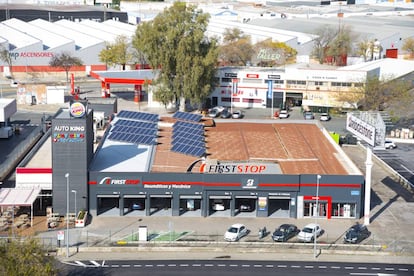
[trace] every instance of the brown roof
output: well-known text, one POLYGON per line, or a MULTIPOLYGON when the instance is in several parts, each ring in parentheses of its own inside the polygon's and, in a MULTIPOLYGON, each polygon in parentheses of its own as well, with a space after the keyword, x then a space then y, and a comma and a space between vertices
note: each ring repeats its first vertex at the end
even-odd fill
MULTIPOLYGON (((205 137, 208 159, 215 159, 223 161, 259 161, 275 162, 279 164, 284 174, 347 174, 346 169, 336 157, 338 153, 334 146, 328 140, 316 124, 302 123, 271 123, 227 122, 217 123, 212 127, 205 127, 205 137)), ((171 152, 171 143, 172 127, 163 125, 160 132, 154 161, 151 172, 185 172, 191 163, 195 161, 197 157, 171 152)), ((166 120, 171 122, 171 118, 166 120)), ((197 171, 197 167, 192 171, 197 171)))

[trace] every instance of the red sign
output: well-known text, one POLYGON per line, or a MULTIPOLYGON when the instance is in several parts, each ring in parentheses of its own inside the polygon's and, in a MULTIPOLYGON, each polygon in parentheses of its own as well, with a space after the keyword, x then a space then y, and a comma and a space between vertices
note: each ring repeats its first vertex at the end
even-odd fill
POLYGON ((257 74, 247 74, 246 77, 249 78, 259 78, 259 75, 257 74))

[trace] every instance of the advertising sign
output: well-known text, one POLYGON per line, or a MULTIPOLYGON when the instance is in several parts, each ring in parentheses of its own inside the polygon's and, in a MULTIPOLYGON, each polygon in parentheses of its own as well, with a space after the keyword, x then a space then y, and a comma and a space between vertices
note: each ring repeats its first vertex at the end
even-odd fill
POLYGON ((371 145, 372 146, 376 145, 375 144, 375 137, 376 131, 375 127, 356 117, 349 113, 347 115, 346 129, 355 135, 359 138, 365 141, 371 145))

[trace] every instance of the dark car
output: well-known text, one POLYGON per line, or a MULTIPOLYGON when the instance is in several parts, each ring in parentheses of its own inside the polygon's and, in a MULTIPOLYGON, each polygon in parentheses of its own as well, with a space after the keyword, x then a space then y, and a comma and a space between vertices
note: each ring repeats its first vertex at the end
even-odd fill
POLYGON ((275 241, 285 242, 298 234, 299 230, 296 225, 290 224, 282 224, 274 231, 272 235, 272 239, 275 241))
POLYGON ((226 109, 222 111, 220 117, 222 118, 227 118, 225 119, 230 118, 232 117, 232 113, 227 109, 226 109))
POLYGON ((370 236, 371 233, 365 225, 361 224, 355 224, 347 230, 344 238, 344 242, 347 243, 351 243, 355 244, 359 243, 370 236))

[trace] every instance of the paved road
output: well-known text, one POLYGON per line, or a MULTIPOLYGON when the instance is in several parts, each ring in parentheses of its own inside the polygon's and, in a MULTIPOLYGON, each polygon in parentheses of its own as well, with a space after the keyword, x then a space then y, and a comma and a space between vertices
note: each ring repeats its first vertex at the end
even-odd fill
POLYGON ((289 275, 301 276, 320 275, 335 275, 339 276, 360 275, 412 275, 414 272, 414 265, 400 265, 378 264, 354 263, 324 262, 306 262, 274 261, 236 261, 223 258, 221 259, 199 261, 189 260, 167 261, 162 260, 156 261, 125 261, 121 260, 107 261, 100 260, 96 261, 81 261, 65 263, 62 267, 61 273, 76 275, 135 275, 139 274, 146 275, 167 275, 171 276, 176 275, 194 275, 207 276, 216 275, 225 276, 236 275, 240 276, 261 275, 278 275, 282 276, 289 275))

